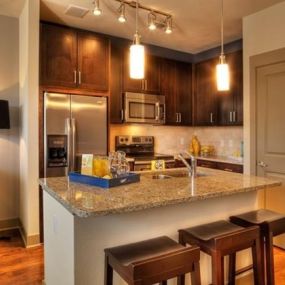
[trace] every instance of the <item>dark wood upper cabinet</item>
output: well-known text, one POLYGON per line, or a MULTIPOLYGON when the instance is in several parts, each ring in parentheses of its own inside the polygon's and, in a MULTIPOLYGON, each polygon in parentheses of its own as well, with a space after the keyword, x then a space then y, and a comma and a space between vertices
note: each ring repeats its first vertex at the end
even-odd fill
POLYGON ((122 77, 123 71, 123 61, 124 49, 118 44, 111 43, 111 59, 110 82, 110 122, 115 124, 116 123, 123 123, 124 118, 123 117, 123 91, 122 87, 123 75, 122 77))
POLYGON ((100 37, 88 32, 78 32, 78 83, 79 87, 86 89, 93 89, 99 91, 107 91, 109 83, 109 42, 107 38, 100 37))
POLYGON ((237 125, 242 125, 243 121, 243 94, 242 51, 237 51, 232 53, 226 54, 226 60, 229 65, 230 73, 230 90, 221 92, 217 91, 216 80, 216 66, 218 63, 218 57, 195 64, 195 81, 194 104, 194 125, 201 126, 220 125, 218 126, 237 125))
POLYGON ((106 92, 109 88, 109 40, 105 37, 96 35, 92 33, 47 23, 41 23, 41 64, 40 62, 41 76, 40 81, 42 85, 90 90, 96 92, 106 92))
POLYGON ((45 24, 41 24, 41 47, 40 54, 41 62, 40 60, 41 72, 41 84, 46 85, 57 86, 76 87, 77 56, 77 36, 76 32, 72 29, 68 28, 45 24))
POLYGON ((166 59, 162 59, 160 72, 160 76, 161 94, 166 96, 166 124, 171 125, 192 125, 192 64, 180 62, 173 60, 166 59))
POLYGON ((129 65, 130 65, 129 58, 129 48, 126 48, 124 54, 124 81, 123 88, 124 92, 133 92, 144 93, 159 94, 160 89, 159 86, 160 59, 157 57, 147 54, 146 53, 145 60, 145 78, 141 80, 139 79, 134 79, 130 78, 130 74, 129 65))
POLYGON ((213 59, 205 61, 195 64, 195 80, 194 103, 194 125, 199 126, 209 126, 218 124, 217 117, 217 92, 215 72, 218 61, 217 59, 213 59))

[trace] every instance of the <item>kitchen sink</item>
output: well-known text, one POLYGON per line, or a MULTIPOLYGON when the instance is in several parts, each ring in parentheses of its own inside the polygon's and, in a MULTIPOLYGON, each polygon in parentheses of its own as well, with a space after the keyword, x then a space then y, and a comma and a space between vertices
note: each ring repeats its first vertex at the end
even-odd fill
POLYGON ((152 179, 155 179, 160 180, 173 178, 173 176, 161 174, 156 174, 152 176, 152 179))
MULTIPOLYGON (((189 173, 185 172, 176 172, 178 173, 173 172, 175 173, 163 174, 156 174, 152 175, 152 179, 161 180, 175 178, 182 178, 189 177, 189 173)), ((197 177, 204 177, 208 175, 205 173, 198 172, 196 176, 197 177)))

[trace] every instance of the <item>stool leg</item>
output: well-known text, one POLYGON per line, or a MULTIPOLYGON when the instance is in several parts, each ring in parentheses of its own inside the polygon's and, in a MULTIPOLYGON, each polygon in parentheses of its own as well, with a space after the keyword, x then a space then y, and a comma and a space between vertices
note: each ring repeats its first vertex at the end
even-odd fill
MULTIPOLYGON (((185 275, 180 275, 182 276, 178 276, 177 279, 177 285, 185 285, 185 275)), ((183 238, 183 233, 182 235, 179 231, 179 243, 184 246, 186 246, 186 244, 183 238)))
POLYGON ((262 262, 260 247, 261 249, 260 243, 260 239, 256 239, 254 244, 252 247, 252 257, 253 261, 254 279, 254 284, 257 285, 264 285, 264 277, 262 268, 263 268, 262 264, 263 260, 262 262))
POLYGON ((104 284, 107 285, 113 285, 113 269, 110 265, 108 260, 108 256, 106 254, 105 256, 105 277, 104 284))
POLYGON ((272 232, 270 232, 266 235, 265 240, 266 258, 266 271, 267 281, 267 285, 273 285, 275 284, 274 273, 274 267, 273 248, 273 236, 272 232))
POLYGON ((192 273, 191 271, 191 285, 201 285, 201 281, 200 268, 200 264, 199 262, 195 262, 193 266, 194 269, 192 273))
POLYGON ((260 249, 261 263, 261 268, 262 274, 264 281, 265 284, 265 277, 266 279, 265 270, 265 239, 263 235, 261 233, 259 241, 260 245, 260 249))
POLYGON ((224 258, 221 254, 220 252, 216 251, 212 253, 212 284, 215 285, 224 285, 224 258))
POLYGON ((229 255, 229 285, 235 285, 235 275, 236 271, 235 273, 236 267, 236 253, 234 253, 229 255))
POLYGON ((163 281, 159 283, 161 284, 159 285, 167 285, 167 281, 163 281))

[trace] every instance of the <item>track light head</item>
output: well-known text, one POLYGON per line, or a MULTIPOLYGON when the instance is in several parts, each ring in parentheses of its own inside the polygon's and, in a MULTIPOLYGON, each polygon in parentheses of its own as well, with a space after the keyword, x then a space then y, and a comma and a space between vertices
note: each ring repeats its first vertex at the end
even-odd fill
POLYGON ((149 30, 154 31, 152 30, 156 30, 157 26, 156 25, 156 16, 154 12, 150 12, 148 15, 148 26, 149 30))
POLYGON ((165 33, 167 34, 171 34, 173 31, 172 17, 170 16, 168 16, 165 21, 166 22, 165 25, 165 33))
POLYGON ((96 16, 100 16, 102 13, 102 11, 99 6, 100 6, 99 4, 99 0, 96 0, 93 2, 94 6, 93 14, 96 16))
POLYGON ((124 23, 126 22, 125 9, 125 3, 122 3, 119 8, 118 10, 119 14, 118 20, 120 23, 124 23))

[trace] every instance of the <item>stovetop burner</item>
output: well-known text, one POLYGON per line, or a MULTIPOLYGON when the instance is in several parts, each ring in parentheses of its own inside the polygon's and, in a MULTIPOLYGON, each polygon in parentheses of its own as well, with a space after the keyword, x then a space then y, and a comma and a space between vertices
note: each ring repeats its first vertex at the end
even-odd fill
POLYGON ((115 143, 116 141, 115 147, 116 151, 124 151, 127 155, 127 157, 135 159, 135 161, 144 161, 149 162, 153 160, 163 160, 170 161, 174 160, 174 156, 166 154, 155 153, 154 150, 154 137, 150 136, 117 136, 116 139, 115 143))

